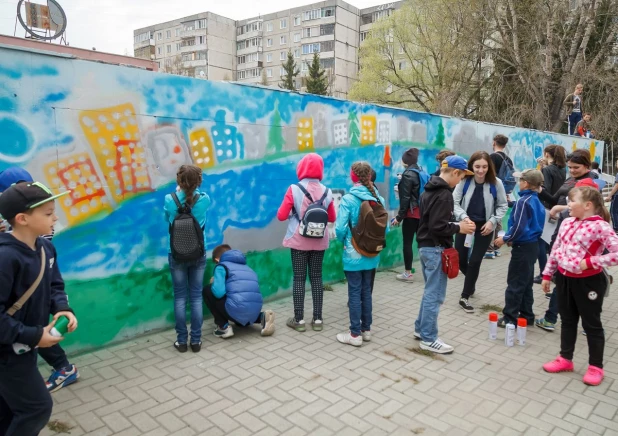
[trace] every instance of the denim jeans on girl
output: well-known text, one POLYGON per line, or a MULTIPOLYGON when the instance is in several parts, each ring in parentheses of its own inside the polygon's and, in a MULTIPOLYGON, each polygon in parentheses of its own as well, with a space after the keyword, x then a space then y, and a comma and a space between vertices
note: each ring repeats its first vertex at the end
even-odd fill
POLYGON ((438 337, 438 318, 440 307, 443 303, 445 299, 448 277, 442 270, 442 257, 443 247, 421 247, 419 251, 422 271, 425 282, 425 286, 418 317, 415 323, 415 331, 421 335, 421 339, 426 342, 434 342, 438 337))
POLYGON ((206 263, 205 256, 197 261, 187 262, 178 262, 174 260, 171 254, 168 257, 174 292, 175 329, 177 333, 177 340, 179 344, 187 344, 188 336, 186 315, 187 299, 189 300, 191 311, 191 344, 197 344, 201 342, 201 330, 203 322, 203 309, 202 296, 203 280, 206 263))
POLYGON ((350 332, 355 335, 360 335, 361 331, 370 331, 372 322, 372 287, 371 287, 373 272, 375 270, 364 270, 360 271, 344 271, 348 282, 348 295, 350 323, 350 332))

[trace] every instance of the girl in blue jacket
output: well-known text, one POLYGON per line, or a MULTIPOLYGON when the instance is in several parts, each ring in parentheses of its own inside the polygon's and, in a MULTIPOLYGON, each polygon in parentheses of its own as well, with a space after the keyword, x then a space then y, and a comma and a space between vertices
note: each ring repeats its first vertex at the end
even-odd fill
POLYGON ((363 341, 371 341, 372 305, 371 283, 373 270, 379 265, 380 256, 372 257, 363 256, 354 249, 352 242, 352 234, 350 229, 357 225, 358 221, 361 203, 366 200, 371 201, 378 201, 384 205, 384 201, 371 181, 372 170, 368 162, 357 162, 352 165, 351 178, 354 184, 349 193, 343 196, 337 217, 335 226, 337 239, 343 242, 343 265, 348 284, 348 290, 350 325, 350 332, 337 335, 337 340, 342 343, 360 347, 363 341))
MULTIPOLYGON (((201 348, 201 331, 203 319, 202 293, 204 272, 206 265, 205 255, 196 261, 186 262, 175 261, 170 251, 168 257, 174 292, 174 305, 177 339, 173 346, 180 352, 186 352, 188 348, 188 334, 186 322, 186 312, 187 300, 190 300, 191 314, 191 321, 190 344, 193 352, 199 352, 201 348)), ((206 214, 211 201, 206 193, 199 190, 202 180, 202 170, 194 165, 182 165, 177 172, 178 189, 176 194, 180 203, 191 207, 191 211, 205 234, 206 214)), ((166 222, 171 226, 178 212, 178 208, 171 194, 165 196, 164 210, 166 222)), ((207 243, 204 239, 204 248, 207 243)))

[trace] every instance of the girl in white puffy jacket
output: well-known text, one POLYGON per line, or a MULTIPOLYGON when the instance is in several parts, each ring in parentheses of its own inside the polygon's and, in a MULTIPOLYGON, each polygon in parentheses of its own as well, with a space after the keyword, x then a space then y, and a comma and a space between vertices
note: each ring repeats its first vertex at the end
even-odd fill
POLYGON ((604 378, 603 357, 605 341, 603 328, 600 317, 608 279, 602 268, 618 264, 618 237, 609 223, 609 214, 604 205, 601 193, 596 189, 589 187, 576 187, 569 192, 568 204, 571 217, 563 221, 543 274, 543 292, 549 292, 551 277, 555 274, 556 289, 560 316, 562 320, 560 355, 554 361, 544 364, 543 369, 548 372, 571 372, 574 368, 572 360, 577 334, 577 328, 580 316, 587 336, 589 355, 589 367, 582 381, 588 385, 599 385, 604 378))

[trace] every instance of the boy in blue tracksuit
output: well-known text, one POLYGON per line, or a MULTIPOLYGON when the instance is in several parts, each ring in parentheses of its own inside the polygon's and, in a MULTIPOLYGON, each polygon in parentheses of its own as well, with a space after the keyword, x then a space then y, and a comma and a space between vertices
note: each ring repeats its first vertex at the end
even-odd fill
POLYGON ((506 243, 512 246, 511 258, 508 269, 507 278, 507 288, 505 294, 505 304, 502 317, 497 324, 502 328, 508 323, 516 324, 518 318, 526 318, 528 325, 533 325, 535 320, 533 310, 533 291, 534 265, 538 255, 538 241, 542 234, 545 220, 545 209, 538 197, 538 190, 543 182, 543 175, 539 170, 529 169, 519 173, 514 173, 514 177, 519 179, 519 198, 514 207, 508 222, 509 228, 505 235, 496 239, 495 244, 499 247, 506 243))
POLYGON ((273 335, 275 328, 274 320, 275 318, 273 310, 262 311, 263 298, 260 292, 257 274, 247 265, 245 256, 239 250, 232 250, 228 244, 216 246, 212 254, 213 260, 216 264, 210 284, 204 287, 203 292, 204 301, 214 318, 217 327, 214 332, 215 337, 226 338, 233 337, 234 333, 229 321, 233 322, 239 326, 247 326, 253 324, 261 324, 261 336, 268 336, 273 335))

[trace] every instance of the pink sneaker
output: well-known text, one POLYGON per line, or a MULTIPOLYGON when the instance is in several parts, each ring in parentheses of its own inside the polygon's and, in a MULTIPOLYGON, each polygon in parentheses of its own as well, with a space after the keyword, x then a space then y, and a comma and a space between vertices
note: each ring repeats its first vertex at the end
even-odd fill
POLYGON ((547 372, 551 373, 568 372, 572 372, 574 369, 573 362, 562 357, 563 356, 559 356, 553 361, 547 363, 543 365, 543 369, 547 372))
POLYGON ((583 378, 583 383, 590 386, 595 386, 600 385, 604 377, 604 369, 590 365, 586 373, 583 378))

